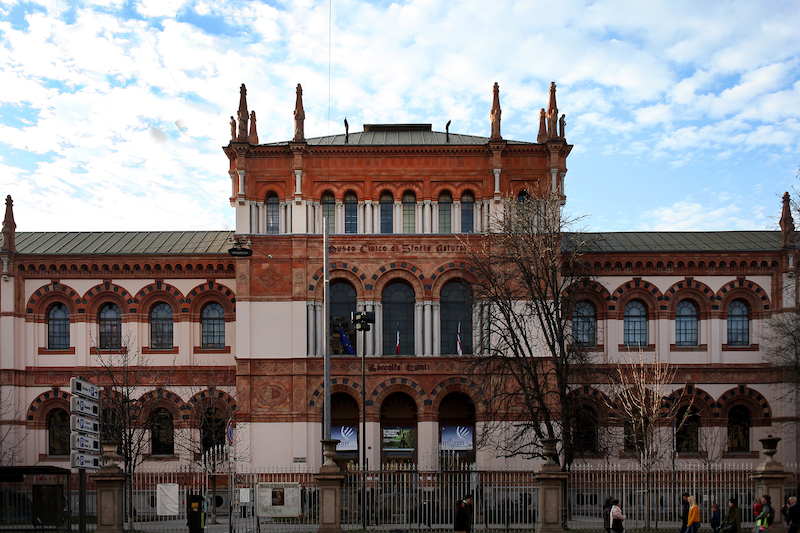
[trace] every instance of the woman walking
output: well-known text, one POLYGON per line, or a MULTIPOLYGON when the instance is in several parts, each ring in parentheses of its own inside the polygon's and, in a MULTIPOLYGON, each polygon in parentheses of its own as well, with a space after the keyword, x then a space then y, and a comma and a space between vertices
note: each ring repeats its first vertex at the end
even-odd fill
POLYGON ((612 506, 610 514, 611 524, 611 528, 614 533, 622 533, 624 530, 624 521, 626 517, 622 512, 619 506, 619 499, 613 499, 612 506))
POLYGON ((728 503, 728 508, 725 514, 722 525, 722 533, 741 533, 741 521, 742 517, 741 512, 737 505, 737 501, 736 497, 732 497, 728 503))
POLYGON ((689 506, 689 512, 687 521, 688 527, 688 533, 697 533, 699 529, 700 525, 700 519, 699 508, 696 501, 695 497, 690 495, 688 498, 689 506))

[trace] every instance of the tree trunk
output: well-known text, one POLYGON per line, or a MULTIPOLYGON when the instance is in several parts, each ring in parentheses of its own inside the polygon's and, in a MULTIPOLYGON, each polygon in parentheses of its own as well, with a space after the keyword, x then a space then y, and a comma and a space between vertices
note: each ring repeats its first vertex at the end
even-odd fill
POLYGON ((217 524, 216 505, 216 475, 212 473, 211 482, 211 519, 210 524, 217 524))

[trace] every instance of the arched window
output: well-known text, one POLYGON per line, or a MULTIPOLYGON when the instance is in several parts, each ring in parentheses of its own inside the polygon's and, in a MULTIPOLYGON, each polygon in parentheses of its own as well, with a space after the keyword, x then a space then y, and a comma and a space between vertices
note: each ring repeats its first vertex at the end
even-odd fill
POLYGON ((330 347, 332 355, 356 355, 356 333, 354 327, 350 322, 351 313, 356 312, 356 301, 357 297, 355 289, 348 283, 339 281, 330 284, 330 347))
POLYGON ((357 233, 358 229, 358 202, 356 194, 351 192, 347 192, 344 197, 344 229, 345 233, 357 233))
POLYGON ((327 218, 328 232, 330 234, 335 234, 335 199, 332 193, 326 193, 322 195, 321 201, 322 217, 327 218))
POLYGON ((475 200, 473 194, 468 192, 462 195, 461 200, 461 232, 466 233, 472 233, 474 230, 474 212, 475 200))
POLYGON ((219 303, 213 302, 203 307, 201 314, 201 347, 204 349, 221 349, 225 347, 225 320, 223 307, 219 303))
POLYGON ((70 441, 69 443, 70 429, 69 414, 63 409, 58 408, 49 413, 47 419, 48 443, 48 455, 55 456, 66 456, 70 454, 70 441))
POLYGON ((201 438, 201 445, 204 452, 214 447, 225 444, 225 427, 226 423, 225 416, 222 410, 218 408, 209 408, 203 414, 200 430, 201 438))
POLYGON ((750 438, 751 416, 749 409, 742 405, 737 405, 732 408, 728 415, 728 451, 733 452, 750 452, 750 438))
POLYGON ((48 333, 48 349, 54 350, 59 349, 68 349, 70 346, 70 328, 69 309, 62 303, 57 303, 49 308, 47 325, 48 333))
POLYGON ((696 305, 689 300, 684 300, 679 302, 676 308, 675 326, 676 328, 676 346, 698 346, 699 342, 698 327, 698 310, 696 305))
POLYGON ((393 233, 393 215, 394 203, 392 194, 388 192, 383 192, 380 197, 380 233, 385 234, 389 234, 393 233))
POLYGON ((589 347, 596 346, 596 332, 597 320, 595 307, 589 302, 584 300, 577 303, 574 308, 573 313, 573 333, 575 341, 581 345, 589 347))
POLYGON ((415 297, 414 292, 409 286, 402 282, 394 282, 385 288, 382 295, 383 325, 383 355, 415 355, 414 333, 414 319, 415 297))
POLYGON ((440 295, 441 324, 441 355, 464 355, 473 353, 472 332, 472 314, 473 302, 472 291, 468 285, 459 281, 454 281, 444 286, 440 295))
POLYGON ((439 221, 439 233, 452 233, 452 226, 451 222, 452 218, 452 197, 450 193, 446 192, 440 194, 438 201, 439 221))
POLYGON ((121 349, 121 309, 115 304, 111 303, 107 303, 100 308, 99 317, 99 349, 121 349))
POLYGON ((625 346, 642 347, 647 347, 647 312, 645 306, 639 300, 632 300, 625 305, 624 312, 624 342, 625 346))
POLYGON ((578 406, 573 413, 572 424, 574 451, 582 454, 596 453, 598 449, 598 417, 597 413, 593 408, 586 406, 578 406))
POLYGON ((151 455, 174 455, 174 430, 173 417, 170 411, 164 408, 159 408, 152 414, 150 419, 151 441, 151 455))
POLYGON ((700 419, 699 412, 695 409, 687 406, 679 409, 677 413, 676 422, 677 426, 675 435, 676 441, 676 448, 678 452, 699 452, 699 437, 700 419))
POLYGON ((279 223, 280 203, 276 194, 270 192, 266 202, 266 234, 279 234, 279 223))
POLYGON ((162 302, 155 305, 152 309, 150 315, 150 349, 172 349, 173 345, 173 309, 169 304, 162 302))
POLYGON ((749 331, 749 310, 745 303, 738 299, 731 302, 728 307, 727 326, 727 344, 730 346, 750 346, 749 331))
POLYGON ((416 233, 416 199, 413 193, 408 192, 404 194, 402 199, 403 227, 403 233, 416 233))

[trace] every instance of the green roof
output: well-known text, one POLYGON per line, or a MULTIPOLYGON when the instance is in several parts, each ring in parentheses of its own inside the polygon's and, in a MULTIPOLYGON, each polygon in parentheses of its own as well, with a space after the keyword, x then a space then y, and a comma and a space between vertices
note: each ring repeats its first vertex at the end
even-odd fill
POLYGON ((74 255, 142 255, 149 254, 172 255, 206 255, 227 254, 227 250, 230 246, 229 238, 233 235, 233 231, 174 231, 152 232, 17 232, 15 241, 17 252, 23 254, 74 255))
POLYGON ((573 234, 566 239, 570 241, 580 237, 588 242, 585 248, 588 252, 610 253, 643 252, 657 253, 664 252, 754 252, 777 251, 781 249, 781 235, 779 231, 713 231, 709 232, 603 232, 580 234, 573 234))

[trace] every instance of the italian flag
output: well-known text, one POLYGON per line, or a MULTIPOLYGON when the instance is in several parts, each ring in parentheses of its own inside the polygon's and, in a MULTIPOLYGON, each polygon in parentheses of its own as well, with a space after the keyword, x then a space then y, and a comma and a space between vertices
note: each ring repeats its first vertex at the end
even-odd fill
POLYGON ((400 355, 400 333, 399 322, 397 325, 396 344, 396 353, 400 355))

